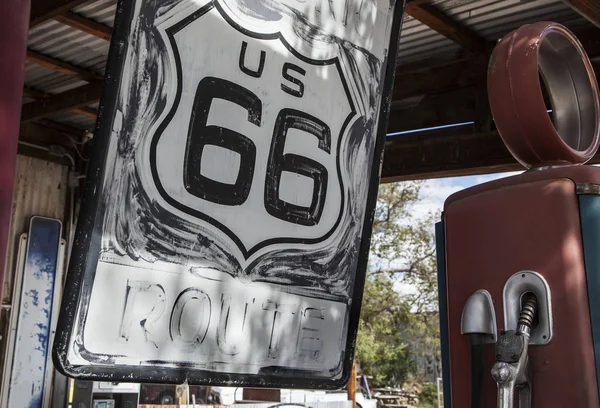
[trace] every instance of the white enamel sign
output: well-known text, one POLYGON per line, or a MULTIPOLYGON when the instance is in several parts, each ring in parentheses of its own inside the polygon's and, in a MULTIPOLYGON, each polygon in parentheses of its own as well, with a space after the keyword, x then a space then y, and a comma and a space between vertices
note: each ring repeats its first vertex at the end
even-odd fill
POLYGON ((401 10, 393 1, 371 0, 318 1, 314 0, 136 0, 120 2, 94 147, 94 155, 71 263, 53 357, 66 374, 85 379, 242 385, 334 388, 347 380, 352 357, 368 251, 370 227, 378 181, 401 10))

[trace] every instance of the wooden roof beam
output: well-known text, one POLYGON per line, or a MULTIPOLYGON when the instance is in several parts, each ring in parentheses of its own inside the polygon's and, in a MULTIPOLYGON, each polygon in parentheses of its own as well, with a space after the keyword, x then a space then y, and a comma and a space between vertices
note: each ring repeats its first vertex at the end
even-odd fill
POLYGON ((487 53, 494 46, 469 28, 452 19, 436 7, 430 4, 417 2, 409 2, 404 9, 407 14, 418 20, 440 34, 446 37, 474 54, 478 55, 487 53))
MULTIPOLYGON (((526 170, 513 157, 503 143, 497 131, 474 133, 472 127, 467 126, 458 128, 437 130, 387 138, 384 151, 384 158, 382 168, 382 183, 401 181, 482 174, 526 170)), ((589 164, 600 164, 600 152, 590 160, 589 164)))
POLYGON ((72 160, 77 160, 78 157, 76 148, 72 142, 73 139, 80 139, 80 138, 39 123, 30 122, 21 124, 19 138, 19 146, 18 150, 19 154, 25 155, 68 166, 72 164, 72 160), (63 149, 72 158, 68 158, 58 153, 63 149), (31 144, 39 146, 34 148, 31 144))
POLYGON ((83 107, 96 102, 100 99, 102 91, 103 82, 95 82, 90 84, 80 87, 74 89, 23 105, 22 110, 21 121, 26 122, 40 119, 55 113, 61 112, 83 107))
POLYGON ((39 99, 48 97, 50 94, 34 89, 28 87, 24 87, 23 90, 24 95, 28 96, 35 99, 39 99))
POLYGON ((35 142, 39 142, 45 145, 54 144, 59 144, 62 142, 67 142, 69 137, 73 140, 79 139, 85 136, 81 131, 79 135, 75 135, 70 132, 65 132, 59 129, 47 126, 43 123, 39 122, 29 122, 27 123, 22 123, 20 127, 20 139, 35 142))
POLYGON ((46 119, 40 119, 33 122, 28 123, 35 123, 48 128, 79 138, 85 137, 88 133, 88 131, 68 125, 50 120, 46 119))
MULTIPOLYGON (((72 112, 94 119, 97 117, 97 110, 91 108, 85 107, 78 107, 71 109, 72 112)), ((23 93, 35 99, 41 99, 49 97, 53 95, 27 87, 24 87, 23 93)))
MULTIPOLYGON (((487 61, 480 58, 473 58, 460 60, 435 67, 416 70, 411 66, 399 65, 396 70, 396 75, 393 92, 393 101, 398 101, 416 96, 430 95, 457 89, 486 83, 487 61)), ((578 30, 574 33, 580 41, 588 55, 591 59, 600 57, 600 29, 593 27, 583 30, 578 30)), ((600 64, 594 64, 598 78, 600 78, 600 64)))
POLYGON ((112 28, 92 20, 70 11, 67 11, 54 17, 55 20, 61 23, 81 31, 97 37, 107 41, 110 41, 112 33, 112 28))
POLYGON ((48 20, 52 19, 56 16, 65 12, 86 2, 88 0, 31 0, 30 23, 30 28, 40 24, 48 20))
POLYGON ((384 159, 382 167, 382 182, 389 182, 476 174, 516 170, 522 168, 506 148, 497 132, 473 133, 473 128, 468 126, 458 128, 438 130, 407 135, 388 137, 384 151, 384 159))
POLYGON ((87 107, 83 106, 85 107, 79 107, 71 109, 71 111, 80 115, 82 115, 92 119, 96 119, 97 115, 97 110, 87 107))
POLYGON ((400 104, 396 103, 392 103, 392 109, 389 116, 387 132, 392 133, 402 132, 425 128, 449 125, 460 123, 475 121, 476 117, 477 91, 476 86, 472 86, 431 95, 416 99, 413 104, 410 99, 400 104))
POLYGON ((478 80, 485 79, 485 74, 487 69, 486 65, 474 60, 460 60, 453 63, 412 73, 405 73, 401 65, 396 72, 396 78, 393 89, 392 100, 398 100, 417 95, 425 95, 442 92, 475 84, 478 80))
POLYGON ((27 61, 31 62, 66 75, 79 78, 89 82, 98 81, 102 81, 103 76, 84 68, 76 66, 72 64, 28 49, 27 52, 27 61))
POLYGON ((600 3, 596 0, 561 0, 570 7, 576 12, 596 26, 600 28, 600 3))

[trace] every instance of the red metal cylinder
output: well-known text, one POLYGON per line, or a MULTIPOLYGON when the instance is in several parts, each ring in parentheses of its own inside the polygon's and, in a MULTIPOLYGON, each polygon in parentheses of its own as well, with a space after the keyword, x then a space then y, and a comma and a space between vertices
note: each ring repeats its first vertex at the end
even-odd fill
POLYGON ((30 0, 0 0, 0 14, 3 20, 0 24, 0 162, 0 286, 3 281, 8 236, 9 231, 15 166, 16 162, 23 88, 24 80, 24 68, 27 44, 30 10, 30 0))
MULTIPOLYGON (((598 134, 600 126, 598 115, 599 107, 598 86, 590 60, 576 37, 565 26, 552 22, 539 22, 533 24, 525 25, 505 36, 495 47, 491 57, 488 69, 488 90, 490 105, 498 131, 506 146, 515 158, 527 168, 555 165, 583 164, 592 158, 598 149, 598 134), (586 84, 592 99, 586 102, 594 106, 588 113, 593 112, 593 128, 587 129, 588 144, 578 149, 569 146, 564 139, 574 136, 569 134, 560 134, 548 113, 545 104, 540 79, 542 48, 546 42, 551 42, 551 36, 554 41, 559 37, 565 40, 561 45, 563 50, 567 48, 563 44, 568 43, 573 51, 570 56, 578 61, 569 61, 563 56, 559 63, 567 66, 579 64, 584 67, 583 72, 564 72, 559 81, 566 84, 572 81, 568 74, 579 76, 586 84)), ((564 92, 560 93, 561 89, 549 89, 559 98, 567 98, 564 92)), ((574 112, 561 112, 563 116, 576 114, 574 112)))

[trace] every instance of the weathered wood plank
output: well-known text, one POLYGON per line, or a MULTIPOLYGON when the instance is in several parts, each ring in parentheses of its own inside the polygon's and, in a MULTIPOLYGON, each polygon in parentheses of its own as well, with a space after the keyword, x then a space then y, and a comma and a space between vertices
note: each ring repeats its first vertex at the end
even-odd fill
POLYGON ((22 114, 21 118, 22 122, 30 121, 42 118, 51 114, 85 106, 98 101, 100 99, 102 91, 102 82, 96 82, 69 91, 54 95, 50 97, 35 101, 24 105, 22 109, 22 114))
POLYGON ((437 32, 475 54, 483 54, 492 49, 492 45, 469 28, 451 18, 445 14, 434 5, 428 4, 409 3, 405 7, 406 13, 437 32))
POLYGON ((27 61, 31 62, 66 75, 76 77, 88 81, 99 81, 103 79, 103 76, 89 70, 55 58, 40 53, 32 50, 27 50, 27 61))
POLYGON ((597 0, 561 0, 579 14, 598 27, 600 27, 600 2, 597 0))
POLYGON ((110 41, 112 34, 112 28, 105 25, 79 15, 70 11, 68 11, 53 18, 61 23, 89 34, 105 40, 110 41))

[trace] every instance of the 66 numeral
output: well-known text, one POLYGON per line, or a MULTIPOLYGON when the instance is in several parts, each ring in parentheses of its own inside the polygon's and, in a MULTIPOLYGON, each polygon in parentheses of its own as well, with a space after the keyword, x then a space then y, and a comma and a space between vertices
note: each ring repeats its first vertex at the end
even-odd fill
POLYGON ((293 109, 283 109, 279 113, 275 123, 274 133, 270 150, 267 172, 265 195, 265 206, 268 213, 278 218, 291 222, 303 225, 312 226, 318 223, 324 207, 328 178, 328 172, 323 165, 311 159, 294 154, 283 154, 288 131, 293 128, 301 130, 316 136, 319 140, 319 148, 330 154, 331 138, 330 129, 326 124, 310 115, 293 109), (295 173, 312 178, 314 183, 311 205, 307 207, 298 206, 284 201, 279 198, 280 181, 283 171, 295 173))
POLYGON ((234 83, 213 77, 206 77, 199 83, 192 111, 184 162, 184 184, 188 192, 205 200, 224 205, 240 205, 245 202, 249 194, 254 173, 256 153, 256 146, 249 138, 237 132, 218 126, 207 126, 207 121, 211 105, 213 99, 218 98, 230 101, 248 110, 248 122, 260 127, 262 104, 258 97, 250 91, 234 83), (207 178, 201 174, 201 164, 204 148, 208 145, 219 146, 238 153, 241 158, 237 178, 234 184, 223 183, 207 178))
MULTIPOLYGON (((232 206, 241 205, 247 200, 251 187, 254 174, 256 157, 256 146, 249 138, 239 133, 220 126, 207 126, 207 121, 213 99, 224 99, 247 109, 249 122, 260 127, 262 114, 262 101, 253 92, 233 82, 213 77, 205 77, 198 85, 191 118, 186 147, 184 165, 184 186, 190 194, 214 203, 232 206), (241 156, 238 173, 234 184, 223 183, 207 178, 200 173, 204 148, 208 145, 216 146, 236 152, 241 156)), ((330 154, 331 144, 331 131, 325 123, 311 115, 294 109, 281 109, 276 120, 268 159, 265 183, 264 205, 268 214, 285 221, 311 227, 319 222, 325 203, 328 179, 327 169, 321 164, 311 159, 293 153, 283 154, 289 129, 297 129, 317 137, 319 141, 318 148, 330 154), (312 179, 314 184, 310 206, 306 207, 286 202, 280 199, 281 178, 284 171, 301 175, 312 179)))

